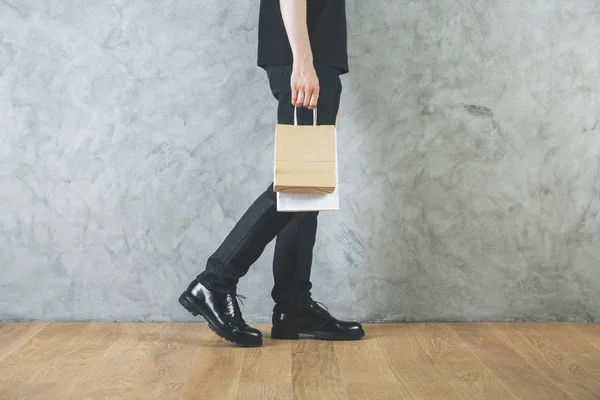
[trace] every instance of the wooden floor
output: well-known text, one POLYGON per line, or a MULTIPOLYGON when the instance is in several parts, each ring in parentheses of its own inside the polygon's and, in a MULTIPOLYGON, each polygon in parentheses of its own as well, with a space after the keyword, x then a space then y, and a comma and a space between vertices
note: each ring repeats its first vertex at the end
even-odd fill
POLYGON ((366 338, 355 342, 331 342, 311 340, 285 341, 269 339, 269 325, 259 326, 265 336, 263 348, 237 348, 214 335, 204 323, 166 324, 134 323, 0 323, 0 399, 162 399, 326 399, 543 399, 600 399, 600 324, 568 323, 423 323, 366 325, 366 338))

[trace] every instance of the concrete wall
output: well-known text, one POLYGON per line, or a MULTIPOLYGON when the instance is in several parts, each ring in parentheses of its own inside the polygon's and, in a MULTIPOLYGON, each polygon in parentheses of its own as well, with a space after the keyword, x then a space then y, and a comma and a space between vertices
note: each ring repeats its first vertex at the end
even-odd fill
MULTIPOLYGON (((314 270, 314 298, 327 304, 336 316, 366 321, 487 320, 600 321, 600 92, 600 3, 596 0, 533 0, 373 1, 347 0, 352 74, 343 77, 344 88, 339 125, 343 210, 321 216, 314 270)), ((0 320, 191 321, 176 299, 249 204, 271 181, 275 107, 264 72, 255 66, 258 1, 214 2, 163 0, 60 1, 3 0, 0 7, 0 320)), ((238 287, 245 296, 244 315, 251 322, 269 321, 272 244, 238 287)))

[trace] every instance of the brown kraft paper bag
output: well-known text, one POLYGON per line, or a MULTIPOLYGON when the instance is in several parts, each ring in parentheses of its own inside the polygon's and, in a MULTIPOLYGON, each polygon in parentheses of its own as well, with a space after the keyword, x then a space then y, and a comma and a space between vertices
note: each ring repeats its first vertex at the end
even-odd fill
POLYGON ((334 125, 316 125, 317 117, 316 108, 313 112, 314 125, 297 125, 297 109, 294 111, 294 125, 277 124, 275 135, 274 189, 275 192, 298 193, 333 193, 337 182, 336 134, 334 125))

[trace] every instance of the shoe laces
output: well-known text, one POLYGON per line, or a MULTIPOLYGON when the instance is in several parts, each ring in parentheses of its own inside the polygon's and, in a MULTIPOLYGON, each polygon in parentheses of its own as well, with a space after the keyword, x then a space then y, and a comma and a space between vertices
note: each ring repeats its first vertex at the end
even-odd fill
POLYGON ((245 323, 244 319, 242 317, 241 309, 239 305, 236 300, 236 297, 243 305, 243 301, 240 299, 246 299, 246 297, 242 295, 238 294, 234 295, 236 296, 229 296, 230 300, 228 303, 229 314, 233 317, 235 321, 244 325, 245 323))
POLYGON ((242 295, 238 294, 236 294, 236 296, 242 304, 244 304, 242 300, 240 299, 246 299, 246 297, 242 295))
POLYGON ((328 307, 324 304, 318 301, 312 301, 319 307, 315 307, 318 309, 328 315, 330 315, 330 313, 328 307))

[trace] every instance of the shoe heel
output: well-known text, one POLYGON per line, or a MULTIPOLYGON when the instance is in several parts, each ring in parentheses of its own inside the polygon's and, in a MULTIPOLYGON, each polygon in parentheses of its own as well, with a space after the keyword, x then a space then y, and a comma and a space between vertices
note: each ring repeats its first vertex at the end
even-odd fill
POLYGON ((187 298, 185 291, 179 298, 179 303, 194 316, 200 315, 197 306, 187 298))
POLYGON ((274 339, 290 339, 295 340, 299 339, 299 332, 293 329, 277 327, 273 326, 271 330, 271 338, 274 339))

